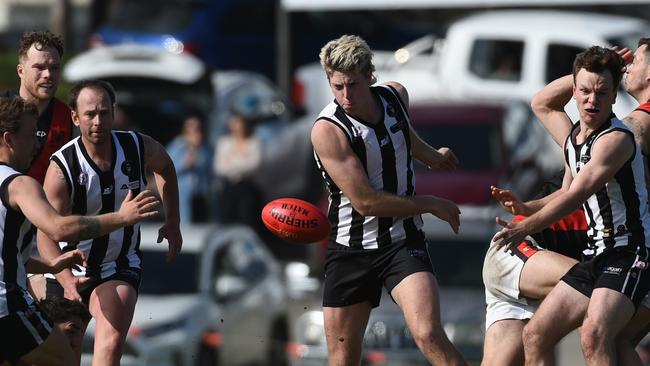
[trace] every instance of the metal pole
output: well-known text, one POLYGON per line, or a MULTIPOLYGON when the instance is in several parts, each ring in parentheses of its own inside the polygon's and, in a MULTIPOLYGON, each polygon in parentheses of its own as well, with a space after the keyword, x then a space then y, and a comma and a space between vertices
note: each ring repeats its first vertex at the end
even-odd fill
POLYGON ((283 6, 282 0, 277 0, 276 3, 276 73, 276 82, 280 89, 288 96, 291 91, 291 71, 292 67, 291 62, 291 35, 290 18, 289 14, 283 6))

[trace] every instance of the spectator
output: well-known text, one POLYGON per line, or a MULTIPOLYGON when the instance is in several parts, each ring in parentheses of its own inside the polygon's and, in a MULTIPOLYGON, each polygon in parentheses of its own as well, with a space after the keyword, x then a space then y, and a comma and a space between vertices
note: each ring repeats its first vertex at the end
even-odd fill
POLYGON ((234 115, 230 118, 229 125, 230 134, 220 138, 217 143, 214 162, 214 171, 221 181, 222 185, 219 196, 222 220, 227 223, 234 222, 244 223, 261 232, 259 216, 262 200, 261 192, 252 179, 260 164, 261 158, 261 143, 258 138, 252 135, 251 129, 248 121, 242 115, 234 115))
POLYGON ((179 186, 180 212, 181 222, 205 222, 210 216, 208 205, 210 189, 212 185, 212 147, 205 140, 205 134, 203 128, 202 118, 195 114, 187 116, 183 124, 181 134, 172 140, 167 147, 168 152, 175 164, 179 186))

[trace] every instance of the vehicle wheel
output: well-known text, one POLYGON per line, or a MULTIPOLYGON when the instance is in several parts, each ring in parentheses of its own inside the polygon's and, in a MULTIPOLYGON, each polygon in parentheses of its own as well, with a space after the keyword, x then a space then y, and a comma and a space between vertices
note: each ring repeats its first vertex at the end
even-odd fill
POLYGON ((285 319, 281 319, 274 324, 271 335, 270 350, 269 348, 268 355, 269 365, 280 366, 288 366, 289 362, 286 348, 286 344, 288 340, 288 327, 285 319))
POLYGON ((218 352, 215 350, 208 347, 204 345, 201 345, 197 353, 196 366, 218 366, 218 352))

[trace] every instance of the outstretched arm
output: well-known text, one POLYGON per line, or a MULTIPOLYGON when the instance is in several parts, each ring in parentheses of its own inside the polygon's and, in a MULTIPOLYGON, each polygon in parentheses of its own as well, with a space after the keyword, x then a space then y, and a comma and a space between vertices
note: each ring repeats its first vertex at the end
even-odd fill
POLYGON ((169 261, 179 254, 182 246, 182 238, 180 229, 179 200, 179 195, 176 171, 173 163, 167 152, 161 144, 149 136, 142 134, 145 157, 144 155, 146 170, 153 173, 157 188, 163 204, 165 215, 165 222, 159 230, 158 240, 159 244, 165 237, 169 244, 167 259, 169 261))
POLYGON ((634 151, 634 144, 632 139, 624 132, 615 131, 602 136, 594 144, 592 148, 592 156, 571 182, 566 176, 571 174, 567 167, 562 188, 555 197, 536 213, 521 222, 513 223, 497 218, 497 222, 504 227, 495 237, 495 241, 504 240, 497 245, 515 245, 521 242, 525 236, 540 231, 547 226, 559 220, 578 208, 592 195, 605 186, 632 155, 634 151))

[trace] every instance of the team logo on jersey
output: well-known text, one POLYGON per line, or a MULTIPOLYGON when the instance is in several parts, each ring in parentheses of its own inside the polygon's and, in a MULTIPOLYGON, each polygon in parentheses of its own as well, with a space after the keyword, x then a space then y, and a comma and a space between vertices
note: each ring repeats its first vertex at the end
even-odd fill
POLYGON ((619 235, 626 234, 628 231, 627 227, 624 225, 622 224, 617 227, 617 235, 619 235))
POLYGON ((113 185, 111 185, 107 187, 102 190, 102 195, 110 195, 113 191, 113 185))
POLYGON ((124 184, 119 188, 122 190, 130 189, 131 190, 135 190, 140 188, 140 182, 138 181, 135 181, 131 182, 127 183, 129 184, 124 184))
POLYGON ((583 164, 585 164, 589 162, 590 160, 590 156, 588 155, 582 155, 580 158, 580 162, 583 164))
POLYGON ((42 138, 46 136, 47 136, 47 132, 45 131, 39 130, 36 132, 36 136, 40 138, 42 138))
POLYGON ((134 165, 131 161, 127 160, 126 160, 122 163, 121 168, 121 170, 125 175, 130 177, 133 174, 134 170, 134 165))
POLYGON ((390 138, 389 140, 388 136, 386 136, 382 138, 380 142, 380 146, 383 147, 389 144, 390 142, 390 138))
POLYGON ((88 177, 86 173, 80 173, 78 177, 78 181, 79 185, 83 186, 86 185, 87 181, 88 181, 88 177))

